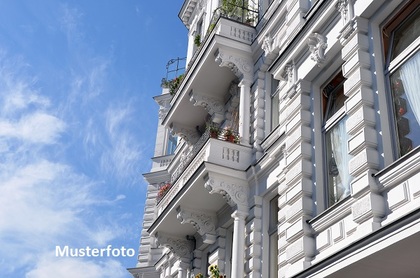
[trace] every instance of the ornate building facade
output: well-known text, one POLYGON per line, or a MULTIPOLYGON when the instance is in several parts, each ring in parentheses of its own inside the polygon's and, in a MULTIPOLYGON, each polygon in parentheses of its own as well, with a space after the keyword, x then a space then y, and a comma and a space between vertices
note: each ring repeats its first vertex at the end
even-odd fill
POLYGON ((185 73, 175 79, 164 81, 162 94, 154 98, 159 106, 159 123, 152 169, 143 176, 149 183, 137 266, 128 270, 136 278, 195 277, 199 272, 209 277, 208 266, 217 265, 220 273, 230 278, 319 277, 419 277, 420 239, 420 0, 185 0, 178 14, 189 32, 185 73))

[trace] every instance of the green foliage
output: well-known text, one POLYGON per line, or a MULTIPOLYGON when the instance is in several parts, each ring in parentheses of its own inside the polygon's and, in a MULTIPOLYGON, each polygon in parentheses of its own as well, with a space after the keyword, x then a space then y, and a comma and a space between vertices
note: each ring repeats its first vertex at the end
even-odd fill
POLYGON ((201 35, 199 34, 197 34, 194 39, 194 44, 198 47, 200 47, 201 43, 201 35))

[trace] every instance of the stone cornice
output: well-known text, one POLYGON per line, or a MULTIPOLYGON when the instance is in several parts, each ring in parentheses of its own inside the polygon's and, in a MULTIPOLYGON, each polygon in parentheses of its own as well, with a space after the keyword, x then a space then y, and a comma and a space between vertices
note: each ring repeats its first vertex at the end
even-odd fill
POLYGON ((196 210, 192 210, 184 208, 178 207, 177 210, 177 216, 178 220, 180 220, 182 224, 188 223, 194 226, 197 231, 203 238, 203 242, 209 244, 213 244, 216 240, 216 215, 196 210))

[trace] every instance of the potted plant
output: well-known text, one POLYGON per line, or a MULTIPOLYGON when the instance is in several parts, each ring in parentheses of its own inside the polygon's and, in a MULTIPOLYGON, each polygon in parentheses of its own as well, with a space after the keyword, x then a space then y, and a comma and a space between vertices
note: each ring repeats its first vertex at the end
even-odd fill
POLYGON ((184 77, 184 74, 182 74, 177 77, 171 80, 168 85, 170 92, 171 95, 174 95, 177 91, 184 77))
POLYGON ((158 200, 161 200, 167 193, 171 187, 171 184, 170 183, 166 183, 166 184, 160 186, 159 188, 157 198, 158 196, 158 200))
POLYGON ((226 127, 224 130, 223 135, 226 141, 233 142, 234 142, 235 138, 235 136, 232 129, 230 127, 226 127))
POLYGON ((218 138, 219 134, 220 134, 220 130, 218 126, 216 124, 212 123, 208 125, 209 134, 210 138, 218 138))
POLYGON ((198 47, 200 47, 201 43, 201 35, 199 34, 197 34, 194 39, 194 44, 198 47))

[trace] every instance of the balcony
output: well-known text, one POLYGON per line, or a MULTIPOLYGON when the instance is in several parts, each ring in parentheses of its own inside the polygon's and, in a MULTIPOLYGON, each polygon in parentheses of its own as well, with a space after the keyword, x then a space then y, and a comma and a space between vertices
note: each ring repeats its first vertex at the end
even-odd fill
MULTIPOLYGON (((256 34, 256 30, 251 26, 223 17, 219 17, 212 30, 203 42, 190 62, 181 82, 176 90, 170 103, 170 107, 162 123, 169 128, 176 129, 179 125, 183 129, 194 130, 196 126, 202 126, 209 114, 218 124, 222 122, 226 119, 220 118, 220 114, 224 114, 226 112, 219 109, 223 109, 226 103, 231 97, 230 89, 233 81, 237 83, 245 76, 252 76, 252 57, 251 44, 256 34), (195 101, 198 97, 201 101, 195 101)), ((185 138, 189 141, 188 135, 182 133, 181 137, 185 138)))
POLYGON ((180 157, 184 157, 189 149, 186 145, 185 152, 179 152, 173 160, 168 169, 173 172, 171 173, 174 180, 170 189, 158 202, 157 207, 157 219, 149 230, 150 233, 161 232, 176 232, 180 236, 191 235, 197 232, 192 225, 182 225, 177 218, 177 210, 180 206, 189 208, 198 211, 204 211, 214 213, 214 214, 225 206, 226 202, 220 194, 210 194, 204 185, 206 176, 210 173, 216 173, 225 177, 227 182, 231 179, 240 179, 245 180, 245 171, 251 163, 252 155, 252 148, 227 141, 209 137, 207 133, 202 136, 203 139, 196 144, 197 148, 191 155, 191 160, 182 160, 186 163, 178 163, 181 161, 180 157))

